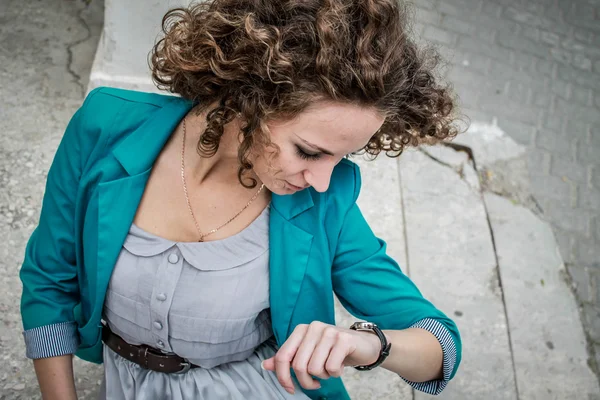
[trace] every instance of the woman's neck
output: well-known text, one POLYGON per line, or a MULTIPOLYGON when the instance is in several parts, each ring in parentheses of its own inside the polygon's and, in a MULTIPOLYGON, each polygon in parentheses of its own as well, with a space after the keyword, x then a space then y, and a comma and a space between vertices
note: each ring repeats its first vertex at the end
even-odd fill
MULTIPOLYGON (((198 115, 190 112, 186 118, 185 159, 186 172, 190 176, 189 180, 195 185, 199 185, 208 180, 216 180, 220 182, 238 182, 238 175, 239 164, 238 157, 240 122, 237 118, 231 122, 224 126, 224 131, 219 143, 218 149, 214 155, 209 157, 200 155, 197 150, 197 146, 201 135, 206 128, 206 113, 204 112, 198 115)), ((179 144, 180 150, 182 137, 180 137, 179 144)))

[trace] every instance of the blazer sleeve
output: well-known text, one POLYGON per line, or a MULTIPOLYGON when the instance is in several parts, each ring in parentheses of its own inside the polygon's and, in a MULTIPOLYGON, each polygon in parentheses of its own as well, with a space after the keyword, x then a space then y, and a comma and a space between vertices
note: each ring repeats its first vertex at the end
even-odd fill
POLYGON ((360 174, 358 166, 354 165, 354 198, 344 218, 335 253, 332 269, 332 277, 334 290, 342 305, 355 317, 375 323, 383 329, 405 329, 422 325, 424 321, 435 321, 447 329, 456 350, 456 359, 447 379, 451 379, 455 374, 461 359, 461 341, 459 332, 454 322, 427 300, 423 296, 415 285, 401 270, 396 261, 386 254, 386 243, 375 236, 362 214, 356 202, 360 189, 360 174))
POLYGON ((84 143, 82 122, 85 118, 86 106, 97 90, 93 90, 87 97, 82 107, 78 109, 71 119, 57 150, 47 176, 39 222, 29 239, 26 247, 24 259, 20 272, 20 278, 23 285, 21 301, 21 312, 28 358, 40 358, 60 355, 75 352, 78 344, 77 328, 74 316, 74 307, 79 301, 75 235, 75 202, 85 156, 89 143, 84 143))

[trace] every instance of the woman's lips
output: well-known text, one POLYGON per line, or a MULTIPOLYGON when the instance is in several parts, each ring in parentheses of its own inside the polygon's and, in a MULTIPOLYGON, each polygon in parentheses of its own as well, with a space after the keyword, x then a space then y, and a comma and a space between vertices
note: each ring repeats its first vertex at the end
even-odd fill
POLYGON ((301 187, 291 184, 290 182, 286 181, 286 182, 292 189, 297 190, 299 191, 304 189, 306 187, 301 187))

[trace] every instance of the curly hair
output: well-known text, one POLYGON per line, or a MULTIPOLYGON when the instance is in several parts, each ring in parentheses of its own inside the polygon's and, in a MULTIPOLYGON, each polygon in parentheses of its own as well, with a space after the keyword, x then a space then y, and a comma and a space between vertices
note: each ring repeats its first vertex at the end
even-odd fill
POLYGON ((212 104, 218 104, 207 113, 207 126, 198 143, 198 153, 208 156, 216 154, 225 125, 239 115, 244 122, 241 128, 242 140, 238 153, 239 163, 238 177, 243 186, 252 187, 242 182, 243 175, 253 167, 248 157, 254 145, 269 145, 267 122, 276 119, 293 119, 315 100, 322 99, 375 108, 386 118, 382 126, 363 150, 374 158, 382 151, 393 157, 400 155, 405 147, 440 141, 455 136, 458 130, 453 123, 454 97, 450 87, 436 80, 435 70, 440 60, 436 51, 429 47, 420 49, 410 36, 409 9, 397 0, 213 0, 170 10, 164 17, 162 23, 163 37, 154 45, 149 60, 153 79, 157 87, 193 101, 201 111, 212 104))

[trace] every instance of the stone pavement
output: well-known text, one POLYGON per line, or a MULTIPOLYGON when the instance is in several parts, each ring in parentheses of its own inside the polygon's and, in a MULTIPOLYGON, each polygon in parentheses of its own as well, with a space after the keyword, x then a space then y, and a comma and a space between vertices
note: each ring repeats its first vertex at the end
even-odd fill
MULTIPOLYGON (((424 148, 407 152, 398 160, 382 158, 372 164, 361 161, 364 185, 359 202, 374 231, 388 242, 389 250, 426 295, 459 324, 465 348, 461 370, 440 399, 600 399, 598 384, 588 364, 586 341, 562 259, 570 260, 551 215, 561 252, 557 251, 554 233, 540 217, 548 218, 547 205, 539 190, 540 182, 548 182, 555 204, 590 205, 594 197, 577 197, 574 203, 560 203, 561 185, 550 176, 563 148, 545 149, 547 145, 566 142, 566 132, 573 132, 574 141, 567 141, 571 149, 591 149, 592 103, 582 107, 577 89, 599 89, 591 79, 585 86, 578 76, 594 75, 582 68, 582 75, 563 75, 578 66, 565 67, 567 61, 588 65, 581 57, 589 52, 594 39, 583 34, 595 30, 586 13, 574 28, 572 11, 563 11, 558 22, 548 25, 544 17, 561 8, 541 7, 535 1, 419 1, 419 27, 427 38, 453 46, 455 50, 442 49, 455 63, 448 71, 473 122, 468 133, 456 139, 454 147, 424 148), (556 31, 557 43, 574 51, 560 60, 546 60, 550 70, 544 70, 543 56, 533 49, 556 31), (528 179, 526 160, 535 167, 536 153, 542 162, 553 161, 528 179), (588 142, 577 141, 580 124, 586 125, 588 142), (567 120, 559 130, 551 121, 567 120), (530 128, 529 143, 521 134, 530 128), (562 80, 564 93, 555 90, 562 80), (528 147, 510 141, 509 136, 528 147), (577 44, 586 38, 588 45, 577 44)), ((0 284, 2 288, 0 334, 0 399, 39 399, 32 364, 24 358, 18 302, 21 288, 17 275, 26 241, 37 220, 46 172, 68 119, 81 102, 102 24, 102 1, 92 0, 88 7, 79 1, 49 0, 41 9, 36 4, 5 0, 0 5, 0 116, 5 128, 0 139, 0 238, 0 284)), ((347 369, 344 378, 354 399, 423 399, 432 397, 414 392, 401 379, 384 370, 363 374, 347 369)), ((102 374, 100 367, 76 360, 76 375, 79 398, 93 400, 102 374)), ((338 322, 345 327, 353 318, 338 308, 338 322)), ((559 170, 560 174, 576 174, 576 160, 559 170)), ((590 181, 578 184, 573 178, 558 181, 591 190, 590 181)), ((575 210, 567 222, 579 228, 575 210)), ((561 49, 547 45, 553 58, 561 49)), ((592 293, 591 288, 579 286, 579 293, 592 293)), ((580 157, 581 151, 568 154, 580 157)))
POLYGON ((593 0, 416 0, 418 21, 417 30, 427 39, 435 42, 449 61, 448 76, 455 85, 465 112, 473 121, 489 123, 493 120, 516 141, 526 146, 532 192, 545 219, 550 222, 577 294, 592 353, 596 352, 596 359, 592 361, 597 372, 600 365, 600 233, 600 121, 600 1, 593 0))

